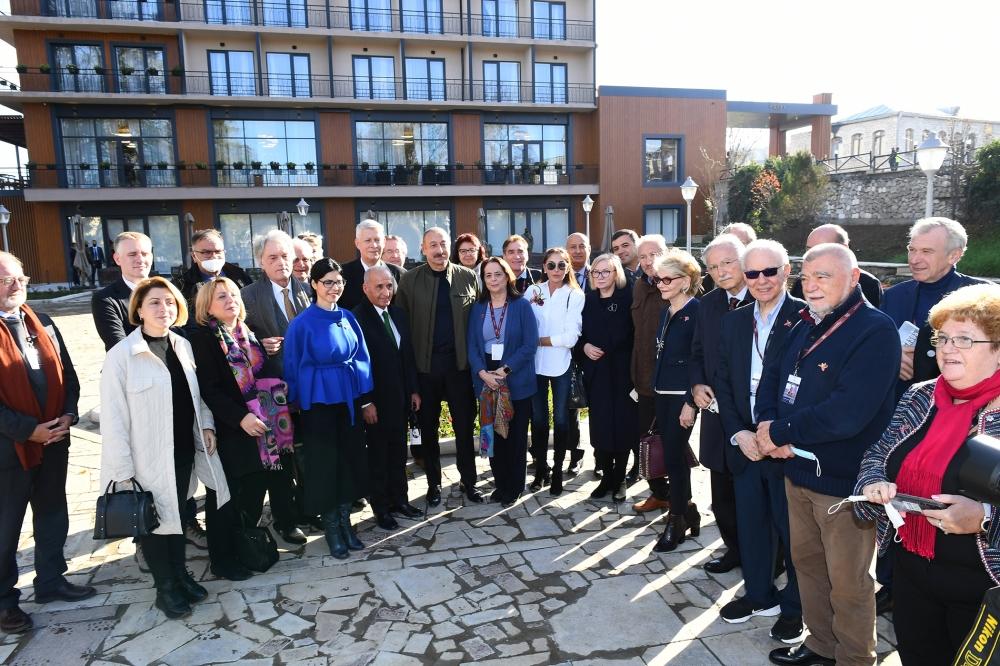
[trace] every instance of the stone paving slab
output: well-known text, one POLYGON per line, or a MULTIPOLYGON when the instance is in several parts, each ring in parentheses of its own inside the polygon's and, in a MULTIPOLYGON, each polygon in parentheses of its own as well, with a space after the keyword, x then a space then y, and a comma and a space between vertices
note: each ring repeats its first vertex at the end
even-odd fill
MULTIPOLYGON (((130 541, 93 541, 93 509, 99 489, 100 440, 95 423, 85 418, 73 432, 68 487, 70 534, 66 548, 71 581, 95 585, 100 595, 84 602, 38 605, 33 602, 33 552, 30 514, 25 520, 18 555, 22 607, 34 617, 37 628, 23 636, 0 636, 0 664, 166 664, 331 665, 488 664, 519 665, 762 664, 778 643, 769 638, 770 617, 732 626, 718 619, 718 608, 742 592, 740 573, 708 574, 701 567, 722 545, 709 508, 708 471, 694 470, 692 487, 704 520, 701 534, 667 555, 652 553, 652 546, 663 527, 663 516, 632 514, 629 504, 643 496, 644 483, 631 487, 629 503, 618 505, 588 498, 596 482, 588 471, 567 480, 564 496, 552 499, 544 489, 506 510, 495 504, 464 506, 453 458, 444 459, 444 501, 418 521, 401 520, 401 529, 391 534, 375 527, 370 509, 353 515, 366 549, 342 562, 330 557, 321 533, 310 532, 305 547, 281 548, 281 560, 269 571, 238 583, 212 579, 205 551, 188 546, 189 567, 210 593, 189 618, 173 622, 153 607, 152 579, 138 570, 130 541)), ((87 299, 45 305, 62 330, 83 383, 81 414, 98 406, 97 383, 104 350, 92 327, 87 299)), ((881 617, 878 626, 880 663, 898 664, 891 623, 881 617)), ((410 494, 422 508, 426 484, 421 471, 411 466, 410 494)), ((488 461, 477 459, 482 491, 492 490, 488 461)), ((594 468, 589 451, 584 469, 594 468)))

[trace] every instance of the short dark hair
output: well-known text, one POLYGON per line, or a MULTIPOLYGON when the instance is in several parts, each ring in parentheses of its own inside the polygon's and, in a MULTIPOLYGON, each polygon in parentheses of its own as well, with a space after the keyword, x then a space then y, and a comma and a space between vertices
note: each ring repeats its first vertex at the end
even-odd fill
MULTIPOLYGON (((309 278, 311 283, 320 281, 326 275, 331 272, 342 273, 342 269, 340 264, 332 258, 326 257, 318 260, 311 266, 309 278)), ((314 289, 311 297, 312 301, 316 303, 316 289, 314 289)))
POLYGON ((487 257, 486 249, 482 242, 475 234, 469 233, 463 233, 457 237, 453 244, 453 248, 451 262, 461 265, 458 249, 464 243, 470 242, 474 243, 479 247, 479 251, 476 263, 482 263, 487 257))
POLYGON ((490 299, 490 294, 488 290, 485 286, 485 268, 490 264, 495 263, 500 266, 507 278, 507 295, 509 299, 519 298, 521 294, 516 287, 516 279, 510 266, 502 257, 495 256, 486 258, 480 265, 480 277, 483 281, 483 286, 479 298, 480 301, 484 302, 490 299))
POLYGON ((528 243, 527 239, 520 235, 514 234, 509 237, 503 242, 502 247, 502 252, 505 252, 507 247, 514 242, 523 242, 526 246, 530 248, 530 244, 528 243))
POLYGON ((632 240, 634 244, 638 245, 639 235, 634 230, 628 229, 622 229, 613 233, 611 238, 612 242, 623 236, 628 235, 632 240))

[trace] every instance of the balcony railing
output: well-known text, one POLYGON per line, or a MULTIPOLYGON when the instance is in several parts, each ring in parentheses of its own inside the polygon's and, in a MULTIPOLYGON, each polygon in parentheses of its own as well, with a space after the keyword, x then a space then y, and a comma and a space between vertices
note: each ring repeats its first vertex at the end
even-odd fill
POLYGON ((287 165, 205 164, 157 164, 153 165, 100 163, 72 165, 31 165, 17 169, 0 169, 6 179, 26 189, 100 189, 190 187, 307 187, 314 186, 353 187, 364 186, 421 187, 440 186, 517 185, 546 186, 597 183, 598 168, 592 165, 533 164, 492 166, 455 164, 445 165, 351 165, 347 164, 287 165))
POLYGON ((423 12, 373 10, 357 11, 343 7, 328 7, 323 4, 310 4, 302 0, 275 1, 271 0, 204 0, 199 2, 160 0, 11 0, 12 15, 109 20, 147 20, 232 25, 308 27, 376 32, 386 32, 538 39, 556 41, 574 40, 594 41, 594 24, 590 21, 567 20, 563 21, 431 11, 423 12))

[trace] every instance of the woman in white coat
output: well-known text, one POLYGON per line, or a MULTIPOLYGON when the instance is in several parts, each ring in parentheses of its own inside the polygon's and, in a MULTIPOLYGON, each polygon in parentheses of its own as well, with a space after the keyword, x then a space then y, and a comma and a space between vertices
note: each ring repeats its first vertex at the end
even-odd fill
POLYGON ((216 492, 219 507, 229 500, 229 492, 216 448, 213 417, 200 395, 191 348, 187 340, 168 330, 173 326, 183 326, 187 319, 186 301, 177 289, 162 277, 154 277, 141 281, 133 292, 129 308, 130 322, 139 327, 107 353, 101 377, 102 488, 113 482, 135 481, 152 493, 160 522, 153 534, 140 538, 139 544, 153 574, 157 592, 156 604, 169 618, 183 617, 191 612, 190 604, 204 599, 208 592, 194 580, 186 568, 184 535, 180 517, 183 505, 193 494, 199 480, 216 492))

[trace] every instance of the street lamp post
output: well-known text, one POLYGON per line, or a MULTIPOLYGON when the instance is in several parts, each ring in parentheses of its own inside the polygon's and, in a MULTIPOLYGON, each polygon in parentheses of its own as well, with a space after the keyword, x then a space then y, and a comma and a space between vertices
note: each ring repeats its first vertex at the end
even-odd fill
POLYGON ((698 187, 691 177, 688 177, 681 186, 681 190, 682 196, 686 203, 687 210, 686 221, 686 251, 690 254, 692 250, 692 241, 691 237, 692 231, 692 203, 697 192, 698 187))
POLYGON ((925 217, 933 217, 933 184, 934 176, 941 167, 949 149, 947 145, 940 141, 936 135, 931 134, 917 147, 917 161, 920 168, 927 177, 925 208, 925 217))
POLYGON ((9 225, 11 215, 9 210, 2 204, 0 204, 0 228, 2 228, 3 248, 5 252, 9 252, 7 229, 8 223, 9 225))
POLYGON ((308 214, 310 206, 305 200, 304 198, 300 198, 300 200, 296 206, 298 214, 304 219, 308 214))
POLYGON ((588 194, 582 202, 582 206, 585 213, 586 223, 586 234, 589 243, 590 235, 590 214, 595 202, 588 194))

